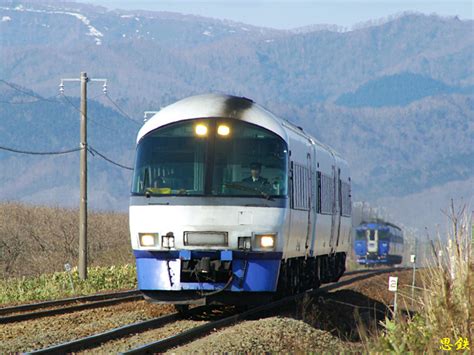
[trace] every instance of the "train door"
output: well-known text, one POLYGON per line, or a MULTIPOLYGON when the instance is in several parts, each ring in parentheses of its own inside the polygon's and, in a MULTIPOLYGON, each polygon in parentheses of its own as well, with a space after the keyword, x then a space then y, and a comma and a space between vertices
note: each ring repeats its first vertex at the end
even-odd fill
POLYGON ((368 254, 377 253, 378 251, 378 230, 376 229, 367 229, 366 233, 367 241, 367 250, 368 254))
POLYGON ((336 242, 336 249, 339 245, 339 243, 341 231, 341 227, 342 205, 342 197, 341 190, 342 186, 341 175, 341 169, 339 168, 338 167, 335 185, 337 197, 336 210, 336 242))
POLYGON ((338 179, 339 181, 338 171, 334 165, 332 167, 332 190, 331 192, 333 196, 332 201, 331 229, 329 247, 330 245, 330 252, 331 254, 335 253, 338 241, 338 237, 340 226, 340 216, 338 210, 338 179))
POLYGON ((306 165, 294 161, 290 161, 291 192, 289 230, 289 235, 286 253, 287 257, 294 257, 303 256, 305 253, 305 244, 307 233, 307 202, 305 191, 305 181, 306 165))
POLYGON ((315 214, 313 213, 314 195, 313 178, 312 157, 311 153, 307 153, 307 182, 308 190, 307 197, 308 201, 307 205, 308 209, 307 214, 307 228, 305 246, 305 256, 312 256, 312 250, 313 242, 312 237, 315 226, 315 214))
POLYGON ((311 237, 311 188, 311 155, 308 151, 307 146, 299 146, 302 148, 299 153, 304 158, 299 161, 293 160, 290 161, 291 193, 289 226, 290 224, 289 239, 287 243, 286 254, 287 257, 303 256, 307 255, 309 248, 309 240, 311 237))
POLYGON ((337 228, 337 189, 336 185, 337 179, 337 173, 336 168, 333 164, 332 169, 332 187, 331 191, 332 197, 332 202, 331 225, 331 235, 329 239, 329 246, 331 249, 330 253, 332 254, 336 251, 337 228))

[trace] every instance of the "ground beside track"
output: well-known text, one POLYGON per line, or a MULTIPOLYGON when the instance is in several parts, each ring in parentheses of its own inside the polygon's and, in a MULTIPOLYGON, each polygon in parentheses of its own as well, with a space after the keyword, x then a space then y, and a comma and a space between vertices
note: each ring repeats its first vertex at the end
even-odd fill
POLYGON ((91 335, 113 328, 156 317, 166 314, 172 313, 175 309, 171 306, 159 305, 155 305, 142 301, 133 301, 94 309, 90 309, 62 315, 58 315, 13 323, 4 324, 0 324, 0 353, 8 353, 23 352, 46 347, 91 335))
MULTIPOLYGON (((323 296, 307 297, 296 305, 270 314, 265 319, 242 322, 234 326, 213 332, 208 336, 174 350, 172 352, 209 351, 255 352, 268 351, 294 352, 305 351, 364 351, 358 335, 358 326, 361 322, 370 330, 378 320, 383 319, 387 310, 387 304, 391 304, 394 295, 387 290, 388 273, 353 283, 323 296), (356 312, 354 306, 358 307, 356 312)), ((170 313, 175 310, 170 306, 148 304, 144 301, 136 301, 111 306, 15 323, 0 325, 0 353, 13 352, 22 352, 46 347, 98 333, 113 328, 170 313)), ((203 323, 201 319, 193 320, 184 319, 163 327, 109 342, 98 348, 89 350, 89 352, 119 352, 172 335, 203 323)), ((401 292, 408 293, 406 286, 411 283, 411 270, 390 272, 390 276, 398 275, 401 292)), ((343 276, 341 281, 352 278, 356 275, 343 276)))
MULTIPOLYGON (((308 297, 289 309, 282 310, 271 317, 262 319, 242 322, 233 326, 214 332, 208 336, 172 350, 169 353, 218 352, 252 353, 259 352, 339 352, 343 351, 358 352, 364 352, 364 346, 358 333, 361 326, 369 333, 379 329, 379 323, 389 312, 387 307, 393 303, 393 293, 388 291, 388 276, 399 276, 399 288, 401 293, 409 295, 411 290, 406 285, 411 285, 412 275, 411 270, 402 270, 385 274, 373 276, 369 279, 358 281, 322 297, 318 296, 308 297)), ((421 286, 421 279, 417 276, 417 285, 421 286)))

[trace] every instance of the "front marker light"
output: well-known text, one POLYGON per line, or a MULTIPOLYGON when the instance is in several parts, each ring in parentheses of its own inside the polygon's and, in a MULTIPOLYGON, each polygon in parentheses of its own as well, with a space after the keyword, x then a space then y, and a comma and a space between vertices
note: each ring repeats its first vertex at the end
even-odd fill
POLYGON ((162 240, 161 240, 163 249, 164 248, 169 248, 167 249, 174 248, 175 244, 174 235, 172 232, 170 232, 165 235, 162 236, 162 240))
POLYGON ((238 237, 238 249, 243 250, 251 250, 252 246, 252 242, 251 244, 252 238, 250 237, 243 236, 245 237, 238 237))
POLYGON ((140 246, 147 247, 155 246, 156 240, 158 236, 158 234, 154 233, 139 233, 139 238, 140 246))

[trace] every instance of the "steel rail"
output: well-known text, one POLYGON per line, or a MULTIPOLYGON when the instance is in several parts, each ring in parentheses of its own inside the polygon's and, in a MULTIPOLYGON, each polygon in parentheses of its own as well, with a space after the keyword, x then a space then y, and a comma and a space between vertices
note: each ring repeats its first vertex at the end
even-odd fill
POLYGON ((90 302, 81 304, 64 307, 25 313, 16 314, 0 317, 0 324, 3 324, 15 322, 35 319, 50 316, 63 314, 70 313, 82 310, 98 308, 111 305, 127 302, 135 301, 143 299, 143 296, 139 294, 135 295, 132 295, 90 302))
POLYGON ((266 312, 285 306, 291 305, 305 296, 320 293, 324 294, 328 292, 345 286, 357 281, 372 277, 377 275, 391 272, 395 270, 400 270, 400 268, 394 269, 372 270, 367 270, 363 272, 352 272, 352 274, 363 274, 350 279, 337 282, 321 287, 315 290, 311 289, 297 295, 289 296, 271 303, 256 307, 238 314, 201 325, 172 336, 138 347, 122 353, 128 355, 133 354, 156 353, 161 353, 173 348, 187 343, 203 335, 207 334, 212 330, 217 329, 231 325, 241 320, 252 318, 266 312))
MULTIPOLYGON (((52 346, 47 348, 36 350, 25 353, 26 354, 51 354, 77 352, 77 351, 95 346, 108 341, 118 338, 152 329, 155 329, 167 324, 174 322, 183 318, 182 314, 177 312, 152 319, 138 322, 109 330, 104 332, 52 346)), ((188 315, 197 315, 208 309, 205 305, 191 309, 188 315)))
POLYGON ((86 302, 102 300, 114 298, 124 297, 134 295, 139 295, 142 293, 137 290, 128 290, 130 291, 125 291, 109 293, 98 294, 82 296, 67 298, 56 300, 46 301, 28 304, 24 304, 16 306, 0 308, 0 316, 8 313, 14 313, 44 308, 59 306, 71 303, 80 302, 86 302))
MULTIPOLYGON (((314 290, 309 290, 297 295, 289 296, 271 303, 264 305, 255 307, 249 310, 198 326, 170 337, 159 340, 139 347, 124 353, 133 354, 152 352, 162 352, 174 347, 181 345, 208 333, 209 331, 231 325, 241 320, 248 319, 269 311, 293 304, 307 294, 322 293, 328 292, 345 286, 357 281, 377 275, 401 269, 397 269, 367 270, 358 270, 349 272, 343 276, 359 275, 349 279, 326 285, 314 290)), ((108 331, 46 348, 29 352, 29 354, 46 354, 75 352, 80 350, 92 348, 107 341, 133 334, 160 327, 183 318, 178 312, 165 316, 112 329, 108 331)), ((190 311, 190 315, 196 315, 207 309, 206 305, 194 308, 190 311)))
POLYGON ((60 344, 46 348, 25 353, 27 354, 53 354, 70 353, 97 345, 107 341, 122 337, 131 334, 144 331, 162 326, 180 319, 181 315, 178 313, 174 313, 149 320, 135 323, 117 328, 112 329, 108 331, 60 344))

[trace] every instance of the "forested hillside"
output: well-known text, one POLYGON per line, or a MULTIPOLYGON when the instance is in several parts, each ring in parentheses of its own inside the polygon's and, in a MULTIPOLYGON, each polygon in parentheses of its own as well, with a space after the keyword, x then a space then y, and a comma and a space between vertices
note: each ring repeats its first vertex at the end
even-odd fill
MULTIPOLYGON (((93 77, 107 78, 109 94, 114 103, 101 93, 101 84, 90 84, 90 141, 92 146, 114 160, 128 166, 133 165, 134 141, 145 110, 157 110, 162 106, 189 95, 208 92, 222 92, 249 97, 276 113, 302 126, 321 140, 341 152, 351 165, 354 184, 354 199, 375 201, 383 199, 396 205, 399 197, 405 201, 443 186, 462 186, 467 192, 474 176, 474 50, 473 21, 416 14, 405 14, 375 25, 342 32, 336 27, 310 27, 305 30, 283 31, 200 17, 158 12, 109 10, 84 4, 49 1, 0 1, 0 78, 6 82, 0 82, 0 146, 39 151, 76 148, 78 144, 78 101, 79 85, 69 82, 65 89, 66 99, 57 95, 60 78, 77 77, 83 69, 93 77)), ((71 206, 77 202, 78 167, 77 154, 51 157, 25 156, 0 151, 0 183, 8 188, 1 189, 0 198, 71 206)), ((91 156, 91 206, 95 208, 126 210, 131 171, 117 167, 96 156, 91 156)))

